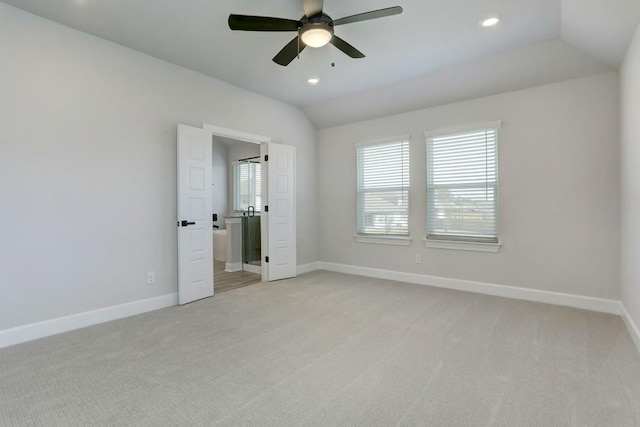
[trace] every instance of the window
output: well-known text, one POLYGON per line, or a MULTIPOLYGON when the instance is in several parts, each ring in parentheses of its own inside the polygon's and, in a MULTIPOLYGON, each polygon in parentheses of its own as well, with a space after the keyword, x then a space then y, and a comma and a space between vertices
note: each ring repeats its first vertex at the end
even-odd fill
POLYGON ((409 141, 408 136, 382 142, 364 144, 356 146, 357 156, 357 235, 386 236, 409 236, 408 223, 409 193, 409 141))
POLYGON ((246 211, 249 206, 253 206, 256 212, 260 212, 261 202, 261 164, 257 162, 238 162, 233 164, 234 184, 234 211, 246 211))
POLYGON ((427 240, 440 240, 498 244, 497 177, 497 149, 499 121, 464 129, 426 134, 427 156, 427 240))

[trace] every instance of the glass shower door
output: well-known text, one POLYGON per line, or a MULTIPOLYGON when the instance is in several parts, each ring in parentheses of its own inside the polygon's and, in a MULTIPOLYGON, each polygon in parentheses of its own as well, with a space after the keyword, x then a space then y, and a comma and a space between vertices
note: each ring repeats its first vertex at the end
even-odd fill
POLYGON ((239 159, 234 166, 235 174, 234 189, 235 187, 234 204, 234 211, 242 214, 242 254, 243 264, 257 267, 261 266, 261 235, 260 212, 256 212, 256 207, 260 210, 261 202, 261 171, 260 156, 243 159, 239 159))
POLYGON ((248 215, 242 216, 243 238, 243 263, 257 266, 261 266, 261 239, 260 216, 252 214, 252 210, 248 209, 248 215))

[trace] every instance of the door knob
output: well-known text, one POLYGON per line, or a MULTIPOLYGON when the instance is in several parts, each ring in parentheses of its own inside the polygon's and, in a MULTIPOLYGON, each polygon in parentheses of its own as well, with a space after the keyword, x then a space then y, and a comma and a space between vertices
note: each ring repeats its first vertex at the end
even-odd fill
POLYGON ((194 225, 197 223, 193 222, 190 222, 186 220, 182 220, 181 222, 181 226, 185 227, 189 225, 194 225))

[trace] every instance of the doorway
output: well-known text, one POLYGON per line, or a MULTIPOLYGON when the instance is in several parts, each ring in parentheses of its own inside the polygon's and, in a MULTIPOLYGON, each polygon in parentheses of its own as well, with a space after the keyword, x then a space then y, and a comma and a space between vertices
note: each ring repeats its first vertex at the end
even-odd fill
POLYGON ((262 173, 260 152, 261 148, 259 144, 222 136, 212 135, 212 187, 214 266, 214 293, 222 292, 256 283, 262 280, 261 224, 262 196, 262 173))
MULTIPOLYGON (((297 272, 296 249, 296 151, 294 146, 272 143, 270 138, 207 124, 203 124, 202 128, 179 124, 177 128, 177 186, 178 300, 181 305, 214 295, 214 253, 212 229, 213 224, 212 159, 212 135, 259 144, 262 175, 260 183, 261 193, 260 203, 262 212, 260 216, 261 234, 261 281, 272 281, 295 277, 297 272)), ((240 236, 240 218, 229 218, 234 225, 228 239, 240 236)), ((236 248, 241 255, 241 248, 238 244, 236 248)))

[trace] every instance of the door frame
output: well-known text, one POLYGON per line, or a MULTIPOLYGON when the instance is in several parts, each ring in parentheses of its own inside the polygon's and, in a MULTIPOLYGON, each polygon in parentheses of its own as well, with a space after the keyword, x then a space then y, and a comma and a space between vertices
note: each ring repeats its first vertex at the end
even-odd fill
MULTIPOLYGON (((251 143, 259 144, 261 148, 261 163, 263 162, 264 156, 266 153, 266 146, 273 141, 271 137, 251 133, 239 130, 228 128, 206 123, 202 123, 202 129, 211 133, 212 136, 223 137, 251 143)), ((268 248, 267 217, 266 215, 261 214, 261 248, 268 248)), ((268 263, 263 261, 261 264, 262 275, 261 277, 262 281, 268 281, 268 263)), ((266 194, 266 180, 262 180, 262 186, 261 190, 262 194, 266 194)))

